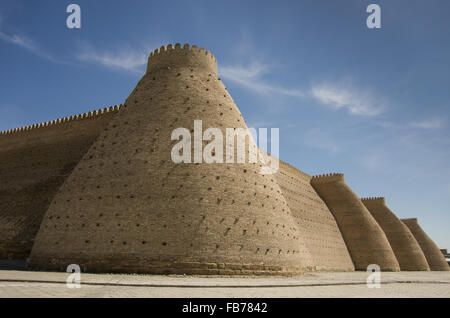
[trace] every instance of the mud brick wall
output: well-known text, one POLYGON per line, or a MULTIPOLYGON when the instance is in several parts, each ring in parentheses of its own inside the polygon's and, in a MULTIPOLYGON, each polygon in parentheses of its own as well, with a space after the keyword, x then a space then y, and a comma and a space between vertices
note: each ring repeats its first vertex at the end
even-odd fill
POLYGON ((450 270, 450 268, 444 256, 432 239, 425 232, 418 223, 417 218, 401 219, 401 221, 409 228, 416 239, 422 250, 427 260, 429 266, 432 271, 446 271, 450 270))
POLYGON ((343 174, 326 175, 316 176, 311 179, 311 183, 314 188, 327 205, 335 217, 355 266, 356 270, 366 270, 368 265, 373 264, 378 264, 383 271, 399 271, 400 269, 398 262, 393 252, 386 235, 358 197, 345 182, 343 174))
POLYGON ((164 47, 151 54, 147 71, 118 113, 84 156, 55 196, 43 220, 28 263, 35 268, 58 268, 74 261, 91 271, 160 273, 161 268, 168 273, 222 273, 238 274, 248 270, 254 273, 301 273, 311 262, 311 254, 300 236, 300 231, 274 177, 259 173, 260 165, 248 162, 237 164, 175 164, 171 159, 171 134, 174 128, 184 127, 193 131, 193 121, 199 119, 203 120, 203 129, 218 127, 225 137, 225 127, 247 128, 244 119, 217 74, 216 60, 207 50, 178 45, 164 47))
POLYGON ((381 197, 375 198, 363 198, 361 200, 371 214, 375 219, 385 233, 396 257, 402 271, 429 271, 430 269, 426 259, 419 245, 411 232, 408 228, 386 205, 385 198, 381 197))
POLYGON ((99 111, 6 131, 0 133, 0 258, 13 258, 23 259, 28 256, 43 216, 57 190, 92 144, 98 135, 119 107, 113 107, 99 111))
POLYGON ((310 251, 312 258, 312 265, 316 270, 353 271, 354 266, 340 231, 333 215, 320 197, 310 184, 311 177, 286 163, 280 161, 279 171, 276 175, 276 179, 282 191, 283 195, 300 230, 302 239, 310 251))
MULTIPOLYGON (((386 205, 371 207, 372 215, 339 174, 312 177, 281 161, 279 171, 273 175, 260 174, 261 164, 247 161, 243 163, 191 163, 175 164, 171 158, 171 149, 178 141, 171 141, 171 132, 181 126, 194 134, 194 120, 202 120, 202 129, 217 128, 226 136, 226 128, 247 129, 245 120, 217 74, 216 60, 210 52, 193 46, 176 44, 151 52, 146 73, 123 105, 49 122, 11 130, 0 133, 0 258, 26 258, 32 249, 29 264, 31 268, 64 270, 68 264, 75 263, 92 272, 120 272, 194 274, 292 275, 308 270, 366 270, 368 264, 379 264, 383 270, 399 271, 398 257, 404 270, 427 270, 405 229, 386 205)), ((436 246, 414 222, 405 221, 420 246, 432 269, 445 270, 441 259, 435 256, 436 246)), ((202 141, 203 148, 212 146, 213 140, 202 141)), ((245 146, 257 147, 250 137, 245 146)), ((227 145, 223 145, 222 151, 225 156, 227 145)), ((192 140, 191 149, 193 157, 194 144, 192 140)))

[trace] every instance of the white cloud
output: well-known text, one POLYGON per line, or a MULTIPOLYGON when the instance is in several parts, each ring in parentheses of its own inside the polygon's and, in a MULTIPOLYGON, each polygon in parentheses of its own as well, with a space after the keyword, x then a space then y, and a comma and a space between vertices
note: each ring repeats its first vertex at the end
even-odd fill
MULTIPOLYGON (((128 48, 123 48, 114 52, 106 51, 98 51, 87 45, 83 45, 76 57, 80 61, 95 63, 111 68, 124 70, 136 73, 142 73, 147 62, 147 58, 150 51, 150 47, 140 50, 128 48)), ((8 34, 0 31, 0 40, 20 47, 40 57, 56 63, 67 63, 56 58, 44 50, 33 40, 27 37, 15 34, 8 34)), ((2 18, 0 15, 0 26, 1 28, 2 18)))
POLYGON ((285 88, 262 81, 260 77, 269 72, 269 68, 265 65, 260 63, 255 62, 247 66, 227 66, 221 67, 219 72, 222 77, 244 87, 245 87, 263 95, 272 94, 276 94, 295 97, 303 97, 306 95, 301 90, 285 88))
POLYGON ((414 128, 427 129, 436 129, 441 127, 442 123, 440 119, 427 119, 429 120, 425 120, 416 122, 412 122, 410 125, 410 127, 414 128))
POLYGON ((311 129, 306 132, 303 137, 303 143, 309 147, 327 151, 331 154, 334 155, 340 152, 341 150, 333 136, 324 131, 320 129, 314 128, 316 129, 311 129))
POLYGON ((335 109, 346 109, 350 114, 366 116, 375 116, 380 114, 385 111, 386 107, 381 98, 376 97, 368 91, 364 91, 353 88, 349 85, 334 84, 328 83, 323 83, 325 84, 313 85, 311 89, 311 96, 321 102, 335 109))
POLYGON ((141 49, 123 48, 113 51, 98 51, 87 45, 84 45, 80 51, 75 57, 81 61, 95 63, 113 69, 120 69, 135 73, 142 73, 145 69, 147 62, 148 55, 150 51, 149 49, 141 49))
POLYGON ((9 35, 4 33, 0 31, 0 39, 1 39, 6 42, 17 45, 30 51, 35 51, 37 50, 37 46, 33 43, 33 41, 25 37, 13 34, 14 35, 9 35))
POLYGON ((376 125, 386 129, 394 128, 398 128, 398 125, 397 125, 390 121, 374 121, 376 122, 372 122, 376 125))
POLYGON ((382 169, 386 170, 389 165, 390 164, 386 164, 386 159, 382 153, 376 152, 372 152, 369 154, 365 154, 360 158, 359 159, 359 163, 368 170, 373 172, 382 169))
POLYGON ((398 131, 427 130, 432 130, 440 128, 444 125, 442 119, 437 118, 433 119, 427 119, 419 121, 415 121, 407 123, 401 123, 389 121, 374 122, 374 124, 383 128, 389 129, 393 129, 398 131))
POLYGON ((254 62, 247 66, 237 65, 220 67, 220 75, 224 78, 253 91, 261 95, 275 94, 294 97, 303 98, 311 97, 335 109, 346 109, 351 115, 371 116, 375 116, 380 114, 386 110, 386 106, 382 98, 375 96, 366 90, 357 90, 347 83, 338 85, 329 83, 317 84, 312 86, 310 90, 285 88, 262 80, 263 75, 269 73, 269 66, 254 62))
MULTIPOLYGON (((26 50, 35 55, 46 59, 52 62, 59 63, 64 63, 58 60, 41 48, 39 45, 29 38, 20 35, 14 34, 7 34, 0 30, 0 40, 20 47, 26 50)), ((0 26, 1 28, 2 18, 0 15, 0 26)))

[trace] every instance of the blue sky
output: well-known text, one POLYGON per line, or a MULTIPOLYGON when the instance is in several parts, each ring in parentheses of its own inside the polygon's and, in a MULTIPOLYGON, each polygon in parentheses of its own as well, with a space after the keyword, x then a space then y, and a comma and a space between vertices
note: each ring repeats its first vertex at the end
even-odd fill
POLYGON ((422 226, 440 246, 450 248, 450 18, 450 1, 373 1, 381 6, 381 29, 367 29, 365 22, 368 15, 365 10, 370 1, 357 0, 353 1, 158 1, 37 1, 1 0, 0 5, 0 131, 122 103, 144 73, 148 53, 161 45, 177 42, 195 44, 211 50, 218 60, 220 74, 250 127, 280 127, 280 157, 308 174, 343 172, 349 185, 361 196, 385 196, 390 207, 400 217, 418 217, 422 226), (81 8, 82 27, 78 30, 66 28, 65 22, 68 15, 65 10, 69 3, 78 3, 81 8))

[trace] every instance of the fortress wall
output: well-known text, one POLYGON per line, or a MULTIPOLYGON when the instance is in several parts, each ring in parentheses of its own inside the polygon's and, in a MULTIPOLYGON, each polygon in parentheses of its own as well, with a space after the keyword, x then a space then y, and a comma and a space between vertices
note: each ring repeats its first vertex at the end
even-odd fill
POLYGON ((427 260, 429 266, 432 271, 446 271, 450 270, 450 267, 447 262, 444 256, 435 243, 418 224, 417 218, 401 219, 401 221, 409 228, 416 239, 422 250, 427 260))
MULTIPOLYGON (((399 270, 398 263, 384 232, 362 203, 345 183, 343 175, 311 177, 280 160, 280 171, 275 175, 259 175, 259 166, 247 162, 243 164, 172 164, 169 151, 176 141, 170 141, 170 134, 175 127, 193 128, 193 119, 203 119, 203 129, 210 127, 226 127, 246 128, 245 121, 217 75, 216 60, 209 51, 186 48, 168 46, 151 53, 147 71, 121 109, 117 107, 0 133, 0 258, 27 258, 38 228, 39 232, 29 263, 33 269, 64 269, 70 263, 80 264, 89 271, 212 274, 295 274, 307 269, 344 271, 357 269, 365 270, 368 264, 379 264, 382 270, 399 270)), ((414 235, 422 239, 421 249, 428 252, 435 263, 441 263, 435 257, 433 248, 418 228, 414 235)), ((386 216, 379 222, 388 230, 391 225, 386 216)), ((204 147, 211 143, 203 142, 204 147)))
POLYGON ((400 265, 401 271, 426 271, 430 270, 426 259, 419 245, 411 232, 405 224, 386 206, 384 198, 365 198, 361 200, 380 226, 386 235, 397 259, 400 265))
POLYGON ((0 259, 5 258, 23 259, 28 256, 43 216, 57 190, 112 117, 111 116, 118 111, 116 107, 41 124, 0 132, 0 259))
MULTIPOLYGON (((341 271, 354 270, 354 268, 341 234, 331 213, 310 184, 310 177, 299 170, 280 160, 280 170, 276 175, 276 179, 279 184, 298 225, 301 229, 301 234, 311 252, 313 258, 307 267, 319 270, 337 270, 341 271)), ((32 174, 38 173, 44 166, 39 162, 47 162, 42 159, 47 157, 56 158, 62 154, 66 156, 65 161, 57 160, 63 163, 71 157, 70 166, 65 170, 70 171, 117 112, 118 108, 114 108, 109 115, 97 116, 102 112, 94 112, 90 114, 73 116, 74 122, 63 122, 54 121, 45 129, 37 129, 39 125, 34 125, 26 129, 4 132, 1 136, 9 136, 2 139, 2 153, 27 149, 28 145, 32 145, 35 156, 21 156, 22 160, 26 158, 31 162, 35 162, 36 169, 32 174), (53 146, 58 140, 62 142, 65 147, 53 146)), ((56 191, 68 174, 59 175, 57 182, 50 187, 44 187, 37 181, 34 193, 41 199, 41 204, 30 209, 25 207, 37 201, 30 198, 25 199, 21 196, 13 196, 6 194, 3 203, 1 225, 3 229, 3 235, 0 247, 3 257, 27 258, 35 235, 43 217, 43 213, 56 191), (35 211, 26 215, 26 220, 22 220, 18 228, 16 224, 21 214, 16 211, 35 211), (15 232, 25 233, 19 239, 15 237, 15 232), (10 208, 15 205, 22 204, 23 208, 10 208), (8 204, 8 197, 12 201, 17 200, 12 204, 8 204), (15 217, 14 221, 9 221, 11 217, 15 217)), ((28 173, 12 166, 12 169, 4 169, 15 176, 4 177, 9 178, 11 183, 26 185, 31 181, 27 181, 28 173)), ((16 160, 6 160, 5 162, 19 162, 16 160)), ((53 166, 47 172, 52 174, 53 166)), ((57 161, 49 160, 51 165, 57 161)), ((5 186, 3 190, 12 190, 5 186)), ((39 174, 38 179, 43 179, 39 174)))
MULTIPOLYGON (((29 259, 29 266, 40 269, 59 269, 76 262, 91 272, 131 272, 209 274, 300 274, 311 262, 310 252, 300 237, 300 231, 273 176, 259 174, 260 165, 247 162, 239 164, 206 163, 176 164, 171 160, 171 149, 178 141, 170 141, 173 128, 184 127, 193 132, 194 119, 203 120, 203 129, 217 126, 224 135, 226 127, 247 129, 242 116, 222 82, 217 77, 217 65, 208 51, 178 46, 159 49, 150 56, 148 69, 119 112, 97 139, 58 191, 44 217, 29 259)), ((205 141, 203 147, 212 143, 205 141)))
POLYGON ((356 269, 365 271, 370 264, 378 264, 383 271, 399 271, 400 267, 387 238, 385 234, 378 224, 357 196, 345 182, 343 174, 334 174, 312 177, 311 184, 327 205, 334 216, 340 229, 356 269))
POLYGON ((300 230, 302 237, 311 253, 312 259, 312 266, 318 270, 339 271, 354 271, 354 266, 340 231, 337 225, 335 218, 326 205, 313 188, 310 183, 311 177, 286 163, 280 161, 279 170, 276 175, 276 179, 282 191, 283 195, 300 230))

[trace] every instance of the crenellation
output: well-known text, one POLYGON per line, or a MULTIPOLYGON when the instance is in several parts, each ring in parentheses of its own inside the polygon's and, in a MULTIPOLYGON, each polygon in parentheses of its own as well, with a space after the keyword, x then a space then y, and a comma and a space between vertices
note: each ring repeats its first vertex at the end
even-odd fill
POLYGON ((175 47, 171 44, 162 47, 158 50, 156 50, 149 55, 146 73, 149 74, 157 70, 162 69, 182 67, 199 68, 208 68, 217 75, 217 65, 216 60, 212 53, 203 48, 199 48, 195 45, 189 46, 189 44, 185 44, 181 49, 181 45, 177 46, 178 42, 175 47))
POLYGON ((186 43, 182 47, 180 43, 176 43, 175 45, 171 44, 161 46, 159 49, 156 49, 150 53, 151 58, 152 57, 159 54, 165 54, 170 53, 174 51, 180 51, 196 53, 202 53, 206 55, 210 55, 213 56, 210 51, 202 47, 199 48, 196 44, 191 46, 186 43))
POLYGON ((366 198, 361 198, 361 201, 379 201, 381 203, 385 203, 385 197, 364 197, 366 198))
POLYGON ((116 105, 97 110, 84 113, 67 117, 60 118, 45 122, 33 124, 3 131, 0 131, 0 135, 9 135, 17 133, 26 132, 52 126, 60 125, 62 124, 71 122, 75 120, 86 119, 94 117, 103 115, 110 112, 117 112, 122 104, 120 105, 116 105))
POLYGON ((345 181, 343 173, 327 173, 329 174, 325 174, 313 176, 311 178, 311 183, 323 183, 334 182, 345 181))

